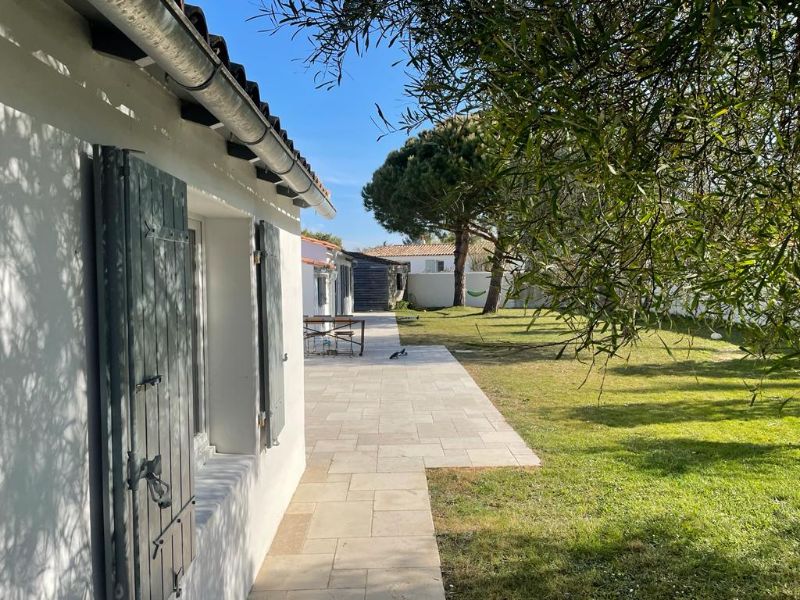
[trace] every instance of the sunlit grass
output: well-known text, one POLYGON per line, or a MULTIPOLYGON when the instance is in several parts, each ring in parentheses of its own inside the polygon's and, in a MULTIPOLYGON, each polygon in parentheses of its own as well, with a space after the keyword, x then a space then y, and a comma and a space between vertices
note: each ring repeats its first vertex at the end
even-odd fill
POLYGON ((405 344, 446 344, 455 354, 514 427, 544 461, 539 469, 430 470, 429 478, 447 588, 454 599, 664 598, 800 598, 800 381, 785 379, 768 380, 762 397, 752 407, 746 383, 757 378, 756 367, 730 342, 687 337, 684 330, 658 332, 674 352, 671 358, 656 335, 645 338, 626 362, 617 358, 608 365, 603 394, 599 396, 601 375, 592 371, 582 388, 589 364, 565 357, 556 362, 557 347, 520 350, 496 345, 504 341, 518 347, 563 339, 565 331, 550 314, 526 331, 529 319, 512 310, 484 318, 471 309, 447 309, 435 312, 402 311, 401 335, 405 344), (784 399, 797 395, 799 399, 778 410, 784 399))

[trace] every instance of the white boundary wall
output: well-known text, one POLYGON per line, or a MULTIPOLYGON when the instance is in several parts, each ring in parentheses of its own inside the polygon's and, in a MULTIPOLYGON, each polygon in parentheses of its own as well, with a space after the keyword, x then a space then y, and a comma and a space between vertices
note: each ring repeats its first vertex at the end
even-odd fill
MULTIPOLYGON (((450 272, 442 272, 440 273, 411 273, 408 278, 408 299, 414 307, 423 308, 449 307, 453 305, 454 282, 454 274, 450 272)), ((469 272, 465 274, 466 284, 466 305, 474 307, 483 307, 485 302, 489 287, 491 274, 487 272, 469 272), (485 292, 478 296, 470 295, 470 292, 485 292)), ((502 305, 505 299, 506 286, 504 281, 503 290, 501 294, 500 305, 502 305)))

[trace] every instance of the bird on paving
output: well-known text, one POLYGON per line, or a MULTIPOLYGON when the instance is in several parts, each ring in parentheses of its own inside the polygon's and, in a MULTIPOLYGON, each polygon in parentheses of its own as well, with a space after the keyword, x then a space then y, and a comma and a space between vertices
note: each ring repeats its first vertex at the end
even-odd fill
POLYGON ((406 349, 404 348, 400 351, 395 352, 391 355, 390 355, 389 359, 398 359, 399 357, 406 356, 407 354, 406 349))

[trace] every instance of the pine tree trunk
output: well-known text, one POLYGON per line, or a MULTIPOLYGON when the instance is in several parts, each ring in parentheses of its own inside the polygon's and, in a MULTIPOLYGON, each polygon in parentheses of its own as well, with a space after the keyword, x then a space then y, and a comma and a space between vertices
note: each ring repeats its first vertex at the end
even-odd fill
POLYGON ((504 273, 504 252, 502 247, 498 240, 491 259, 491 273, 490 284, 482 314, 495 313, 497 312, 502 289, 502 284, 504 273))
POLYGON ((468 255, 469 247, 469 232, 467 226, 463 226, 455 232, 454 272, 454 295, 453 306, 465 306, 465 266, 468 255))

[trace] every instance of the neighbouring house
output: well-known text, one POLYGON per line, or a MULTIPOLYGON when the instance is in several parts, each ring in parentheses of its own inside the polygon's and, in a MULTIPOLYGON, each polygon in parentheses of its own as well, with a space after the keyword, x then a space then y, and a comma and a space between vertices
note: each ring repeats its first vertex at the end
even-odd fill
POLYGON ((353 281, 352 258, 337 245, 324 240, 303 236, 301 253, 302 261, 303 315, 322 315, 326 316, 343 315, 351 315, 354 309, 353 302, 353 281))
POLYGON ((243 67, 229 58, 224 38, 210 34, 201 9, 170 0, 5 0, 0 11, 0 292, 0 599, 241 600, 246 597, 305 466, 300 210, 309 206, 328 218, 335 212, 324 187, 269 109, 243 67))
MULTIPOLYGON (((404 245, 385 245, 364 250, 365 255, 409 264, 409 270, 406 297, 410 304, 418 308, 436 308, 452 306, 454 293, 454 244, 408 244, 404 245)), ((493 249, 486 240, 471 244, 466 263, 465 274, 465 283, 466 287, 465 302, 468 306, 480 307, 484 306, 490 283, 490 269, 489 260, 493 249)), ((505 302, 505 292, 510 282, 504 280, 501 302, 505 302)))
POLYGON ((353 261, 354 303, 354 311, 378 311, 393 310, 404 297, 406 292, 409 274, 409 263, 399 262, 358 252, 347 252, 353 261))
MULTIPOLYGON (((425 273, 452 272, 455 264, 454 257, 455 245, 451 243, 442 243, 440 244, 406 244, 378 246, 364 250, 363 253, 372 256, 380 257, 399 262, 407 262, 410 266, 410 274, 425 273)), ((488 263, 491 253, 491 247, 485 240, 471 244, 465 267, 465 272, 484 272, 490 270, 488 263)))

